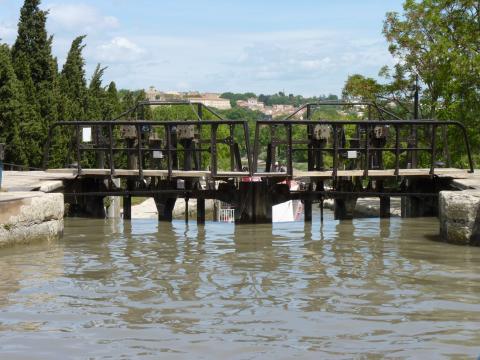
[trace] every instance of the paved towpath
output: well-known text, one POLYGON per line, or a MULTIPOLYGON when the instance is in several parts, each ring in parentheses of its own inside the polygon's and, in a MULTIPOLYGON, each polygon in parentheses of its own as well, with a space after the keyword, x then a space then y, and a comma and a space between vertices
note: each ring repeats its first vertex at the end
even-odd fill
POLYGON ((19 192, 32 191, 51 192, 63 187, 63 180, 73 178, 74 175, 53 173, 40 171, 3 171, 2 190, 8 192, 19 192))

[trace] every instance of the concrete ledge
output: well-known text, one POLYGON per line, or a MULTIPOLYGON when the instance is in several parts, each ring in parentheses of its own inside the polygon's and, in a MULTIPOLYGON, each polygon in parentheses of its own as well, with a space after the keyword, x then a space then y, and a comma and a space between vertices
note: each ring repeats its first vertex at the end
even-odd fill
POLYGON ((64 205, 63 194, 46 194, 42 192, 27 192, 23 193, 0 193, 0 247, 5 245, 30 242, 37 239, 44 239, 51 240, 59 236, 63 231, 63 223, 64 205))
POLYGON ((439 210, 440 230, 441 238, 446 242, 465 245, 471 245, 480 246, 480 190, 466 190, 464 191, 444 191, 440 192, 439 201, 439 210))

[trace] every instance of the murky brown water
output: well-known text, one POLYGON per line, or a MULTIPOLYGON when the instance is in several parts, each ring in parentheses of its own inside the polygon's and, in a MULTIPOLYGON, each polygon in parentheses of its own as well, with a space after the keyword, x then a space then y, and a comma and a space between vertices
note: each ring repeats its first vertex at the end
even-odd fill
POLYGON ((411 358, 425 359, 477 357, 480 353, 480 249, 453 246, 432 241, 439 228, 436 219, 392 220, 365 219, 339 223, 332 220, 330 212, 322 229, 317 220, 310 226, 300 223, 248 226, 239 226, 211 223, 198 229, 194 222, 187 226, 182 221, 160 225, 153 221, 134 221, 130 224, 91 220, 67 220, 64 238, 57 243, 45 243, 0 250, 0 359, 7 359, 236 359, 411 358))

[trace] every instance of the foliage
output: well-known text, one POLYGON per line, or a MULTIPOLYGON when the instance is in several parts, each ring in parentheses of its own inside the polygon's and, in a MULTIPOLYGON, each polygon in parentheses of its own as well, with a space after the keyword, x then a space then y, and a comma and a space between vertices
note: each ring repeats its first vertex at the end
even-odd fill
POLYGON ((29 146, 26 150, 29 155, 29 165, 34 166, 41 166, 43 151, 43 145, 47 138, 49 126, 57 120, 58 114, 58 97, 57 64, 51 53, 52 37, 48 35, 45 27, 46 23, 47 12, 39 9, 40 0, 25 0, 18 25, 18 35, 12 50, 12 58, 17 77, 23 84, 26 97, 31 104, 28 110, 31 114, 28 118, 29 123, 22 126, 23 130, 22 137, 29 139, 29 146))
POLYGON ((258 97, 255 93, 250 92, 244 93, 238 93, 226 92, 221 95, 221 97, 226 99, 230 99, 232 107, 237 107, 237 101, 241 100, 245 101, 250 98, 254 98, 263 103, 267 106, 278 105, 292 105, 297 107, 306 103, 310 102, 314 102, 326 100, 338 100, 337 96, 331 94, 327 96, 323 95, 316 97, 308 97, 306 98, 300 95, 288 94, 290 95, 285 95, 285 93, 281 92, 271 95, 260 94, 258 97))
POLYGON ((24 147, 24 141, 28 139, 21 139, 21 123, 26 121, 25 102, 25 98, 22 87, 15 74, 11 59, 10 49, 5 45, 0 45, 0 138, 0 142, 7 143, 5 162, 21 165, 28 165, 28 161, 24 147))
MULTIPOLYGON (((475 148, 480 145, 480 124, 477 119, 480 108, 480 44, 478 40, 480 36, 480 5, 478 1, 470 0, 425 0, 419 1, 405 0, 402 14, 394 12, 387 13, 383 28, 383 32, 389 44, 389 51, 399 61, 393 69, 383 68, 379 73, 386 81, 380 85, 376 80, 358 75, 349 76, 342 95, 346 98, 360 98, 366 100, 375 100, 388 104, 393 104, 395 112, 404 118, 410 118, 413 114, 413 96, 415 89, 415 80, 419 78, 421 99, 420 113, 423 118, 450 120, 458 120, 467 126, 469 137, 475 148)), ((447 137, 453 154, 445 153, 446 158, 450 157, 459 164, 463 161, 460 154, 464 153, 463 138, 455 132, 450 132, 447 137)))

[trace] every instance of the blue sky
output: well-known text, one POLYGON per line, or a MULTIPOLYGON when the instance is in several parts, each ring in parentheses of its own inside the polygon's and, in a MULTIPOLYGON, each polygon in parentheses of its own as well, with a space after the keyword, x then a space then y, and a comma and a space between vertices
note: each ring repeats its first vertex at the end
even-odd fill
MULTIPOLYGON (((50 33, 54 35, 54 53, 62 66, 72 40, 78 35, 87 34, 85 54, 88 77, 98 62, 107 67, 105 81, 114 80, 120 88, 145 88, 152 85, 159 89, 180 91, 191 90, 222 92, 227 91, 241 92, 272 93, 279 91, 304 95, 339 94, 348 75, 358 73, 376 77, 381 66, 395 64, 387 49, 387 45, 381 33, 383 20, 387 11, 401 11, 402 0, 342 0, 338 1, 308 0, 285 1, 171 0, 144 1, 118 0, 81 0, 73 1, 43 0, 42 8, 50 10, 47 26, 50 33)), ((11 45, 14 40, 22 0, 0 0, 0 38, 11 45)))

